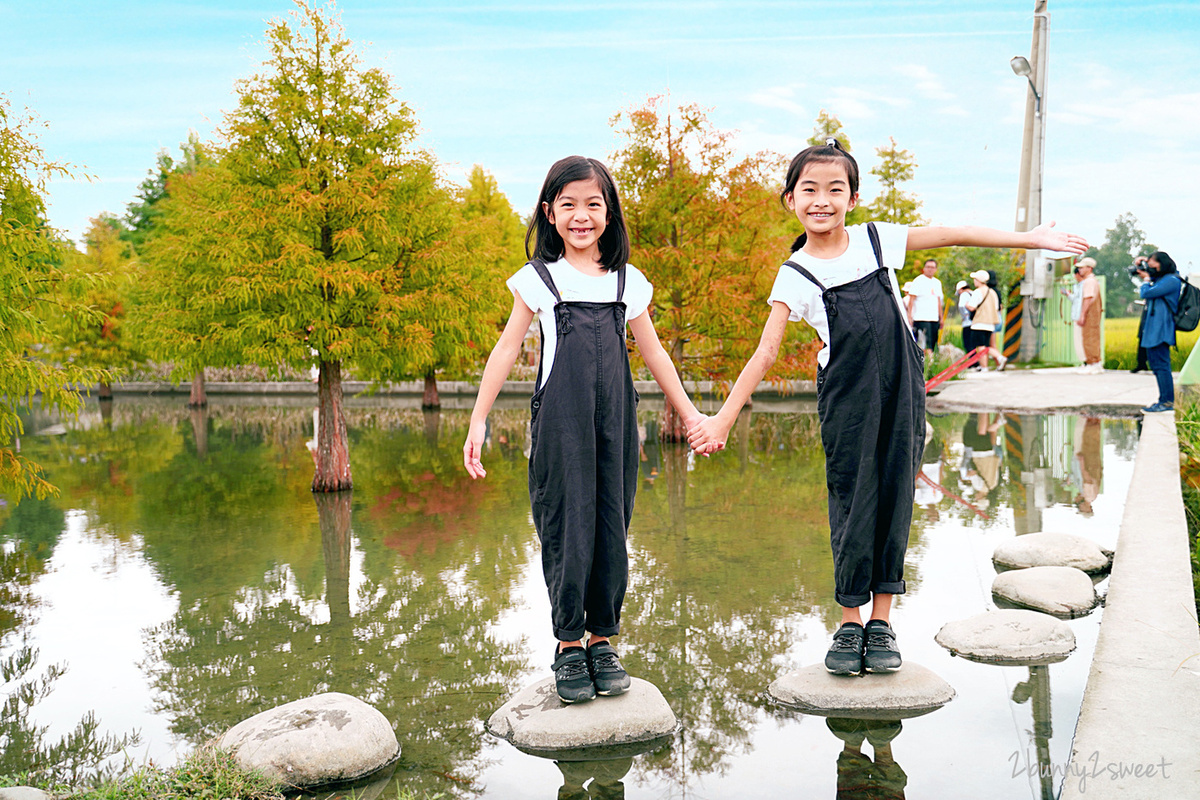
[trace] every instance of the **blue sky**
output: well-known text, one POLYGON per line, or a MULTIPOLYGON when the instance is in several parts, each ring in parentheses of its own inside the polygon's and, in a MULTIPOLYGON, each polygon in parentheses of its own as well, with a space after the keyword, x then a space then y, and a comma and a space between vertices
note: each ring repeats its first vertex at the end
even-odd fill
MULTIPOLYGON (((663 0, 620 2, 432 2, 345 0, 337 6, 366 63, 387 69, 421 122, 421 142, 441 160, 447 178, 461 182, 475 162, 494 174, 518 211, 528 214, 548 165, 570 152, 606 158, 620 145, 610 117, 669 91, 672 104, 697 103, 746 151, 769 149, 791 155, 803 146, 821 108, 841 118, 865 173, 890 136, 915 154, 919 167, 910 188, 924 201, 923 214, 933 223, 1013 227, 1026 82, 1011 73, 1009 58, 1029 54, 1034 0, 931 1, 879 0, 718 2, 663 0)), ((93 179, 55 182, 50 189, 50 221, 76 238, 100 211, 121 213, 162 148, 175 150, 192 129, 207 139, 233 102, 233 82, 252 73, 265 55, 260 43, 267 19, 285 16, 293 7, 284 0, 177 2, 12 2, 0 0, 0 89, 16 107, 30 107, 46 125, 39 136, 48 157, 76 164, 93 179)), ((1200 3, 1051 0, 1044 216, 1098 244, 1119 213, 1133 212, 1149 239, 1185 265, 1200 261, 1200 233, 1192 217, 1200 202, 1200 3)), ((866 175, 864 201, 879 190, 866 175)))

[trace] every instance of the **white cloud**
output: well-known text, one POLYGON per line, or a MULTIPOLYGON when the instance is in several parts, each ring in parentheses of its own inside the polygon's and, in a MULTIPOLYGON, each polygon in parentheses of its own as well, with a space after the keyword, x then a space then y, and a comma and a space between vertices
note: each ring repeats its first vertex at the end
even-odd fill
POLYGON ((921 97, 936 100, 954 100, 956 96, 945 88, 940 78, 933 73, 926 65, 903 65, 896 67, 895 71, 913 81, 913 87, 921 97))

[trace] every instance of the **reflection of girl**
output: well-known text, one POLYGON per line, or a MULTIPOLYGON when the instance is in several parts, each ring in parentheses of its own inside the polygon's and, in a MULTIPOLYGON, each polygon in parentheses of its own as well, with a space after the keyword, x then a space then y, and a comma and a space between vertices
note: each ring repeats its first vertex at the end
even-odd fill
POLYGON ((963 430, 964 455, 960 474, 964 480, 969 482, 974 492, 973 503, 987 507, 989 494, 999 483, 1001 462, 997 433, 1004 421, 1002 415, 998 415, 994 422, 989 422, 989 414, 977 414, 968 420, 963 430))
POLYGON ((1142 409, 1146 413, 1173 411, 1174 393, 1170 359, 1170 347, 1176 344, 1174 314, 1177 309, 1182 285, 1175 263, 1167 253, 1160 251, 1148 257, 1138 257, 1134 263, 1140 267, 1138 273, 1146 282, 1139 289, 1139 296, 1146 301, 1145 318, 1141 344, 1146 350, 1148 363, 1158 383, 1159 397, 1157 402, 1142 409))

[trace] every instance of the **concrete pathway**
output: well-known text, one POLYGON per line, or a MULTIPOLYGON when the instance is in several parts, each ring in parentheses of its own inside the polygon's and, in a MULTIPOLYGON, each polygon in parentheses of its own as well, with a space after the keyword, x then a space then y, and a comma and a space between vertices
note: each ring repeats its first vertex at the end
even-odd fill
POLYGON ((929 398, 928 406, 932 409, 957 410, 1001 410, 1027 413, 1037 411, 1066 411, 1111 416, 1123 416, 1139 413, 1140 408, 1157 401, 1157 384, 1152 374, 1110 370, 1097 374, 1080 374, 1069 368, 1018 369, 1001 372, 971 373, 965 379, 946 382, 941 391, 929 398))
POLYGON ((1187 532, 1180 486, 1178 445, 1173 415, 1155 414, 1145 418, 1111 574, 1104 614, 1079 718, 1061 797, 1093 800, 1200 797, 1200 633, 1195 614, 1187 532))

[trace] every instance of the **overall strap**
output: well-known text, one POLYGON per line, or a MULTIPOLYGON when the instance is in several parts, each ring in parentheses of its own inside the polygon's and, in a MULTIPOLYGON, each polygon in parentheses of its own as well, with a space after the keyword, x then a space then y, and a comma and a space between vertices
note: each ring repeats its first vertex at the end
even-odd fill
POLYGON ((551 276, 545 263, 542 259, 534 258, 529 263, 535 270, 552 294, 556 303, 562 303, 562 298, 551 276))
POLYGON ((626 268, 623 264, 618 270, 617 281, 618 284, 616 301, 621 303, 623 296, 623 292, 625 287, 626 273, 626 268))
POLYGON ((827 289, 812 273, 802 266, 790 260, 784 262, 784 266, 791 267, 818 287, 823 294, 827 289))
POLYGON ((882 269, 884 265, 881 246, 879 236, 874 222, 867 223, 867 230, 868 234, 878 267, 882 269))

